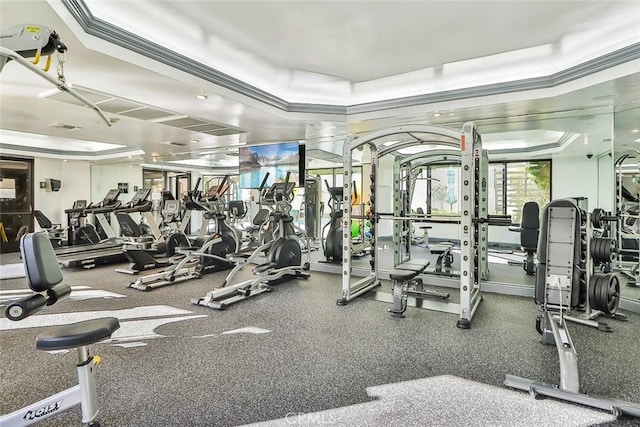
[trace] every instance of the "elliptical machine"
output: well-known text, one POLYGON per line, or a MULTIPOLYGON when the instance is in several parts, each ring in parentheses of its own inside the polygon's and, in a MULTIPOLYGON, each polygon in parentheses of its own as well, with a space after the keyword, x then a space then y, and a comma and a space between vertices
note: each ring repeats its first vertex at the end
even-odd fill
POLYGON ((226 260, 227 255, 233 253, 238 252, 240 248, 240 237, 237 230, 228 224, 225 212, 225 205, 224 196, 230 187, 228 184, 230 177, 226 174, 220 184, 221 185, 211 187, 207 195, 201 202, 207 208, 206 215, 213 219, 215 225, 214 230, 204 242, 202 250, 206 255, 202 255, 199 263, 196 268, 196 272, 200 275, 232 268, 236 264, 226 260), (207 245, 211 240, 216 240, 213 244, 207 245))
POLYGON ((208 236, 201 247, 190 246, 186 247, 177 247, 175 250, 178 255, 183 255, 179 260, 174 257, 174 263, 163 271, 139 277, 136 281, 129 283, 129 287, 141 290, 148 291, 160 287, 200 277, 205 274, 229 269, 235 266, 235 262, 227 259, 227 255, 233 253, 239 246, 236 233, 227 223, 224 211, 224 202, 222 197, 229 188, 226 183, 230 176, 225 176, 221 184, 211 191, 206 199, 197 201, 203 209, 213 213, 216 220, 216 230, 208 236))
MULTIPOLYGON (((328 203, 331 210, 330 217, 330 221, 322 229, 322 235, 326 236, 322 241, 324 254, 327 262, 332 263, 342 263, 343 247, 343 233, 342 224, 344 191, 342 186, 334 187, 330 187, 326 179, 325 184, 330 195, 330 199, 328 203), (328 226, 328 232, 325 232, 328 226)), ((362 247, 357 250, 352 250, 352 257, 358 258, 366 254, 362 247)), ((356 188, 356 184, 354 181, 353 188, 355 193, 352 198, 352 202, 359 199, 356 188)), ((348 230, 349 236, 352 230, 348 230)))
MULTIPOLYGON (((273 285, 297 278, 307 279, 310 275, 303 271, 308 271, 310 266, 309 259, 309 251, 306 252, 306 261, 302 263, 302 250, 298 235, 305 240, 304 245, 309 246, 306 233, 294 224, 293 216, 289 216, 295 183, 289 183, 290 174, 288 171, 284 183, 274 183, 264 195, 261 200, 262 204, 275 206, 269 218, 269 228, 274 235, 275 239, 256 248, 248 258, 239 258, 236 266, 229 274, 220 288, 209 292, 203 297, 191 300, 193 304, 221 310, 234 303, 265 292, 271 291, 273 285), (256 258, 266 251, 266 262, 256 265, 252 271, 257 277, 231 285, 232 280, 238 272, 250 264, 255 264, 256 258)), ((262 183, 260 190, 261 195, 266 181, 266 177, 262 183)))

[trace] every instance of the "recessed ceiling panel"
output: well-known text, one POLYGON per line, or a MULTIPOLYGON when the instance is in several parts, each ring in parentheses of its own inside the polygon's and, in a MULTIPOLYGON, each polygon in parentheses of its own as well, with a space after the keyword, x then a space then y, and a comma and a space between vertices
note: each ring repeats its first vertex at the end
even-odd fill
POLYGON ((118 114, 122 115, 143 120, 152 120, 173 115, 174 113, 164 110, 157 109, 149 107, 144 107, 139 109, 127 111, 118 114))
POLYGON ((183 118, 169 120, 158 122, 165 125, 174 127, 183 128, 193 126, 206 124, 207 122, 189 117, 181 117, 183 118))
POLYGON ((112 113, 118 113, 129 110, 137 109, 144 106, 134 102, 121 99, 112 99, 99 103, 98 105, 101 110, 112 113))
POLYGON ((233 135, 246 132, 242 130, 234 128, 218 128, 220 129, 209 131, 203 131, 203 133, 212 134, 210 135, 218 136, 222 136, 233 135))
MULTIPOLYGON (((84 106, 86 105, 66 91, 60 91, 48 96, 46 98, 58 101, 72 104, 77 105, 84 106)), ((86 90, 81 87, 74 86, 73 89, 86 98, 92 102, 98 102, 105 101, 112 98, 105 95, 99 94, 86 90)))

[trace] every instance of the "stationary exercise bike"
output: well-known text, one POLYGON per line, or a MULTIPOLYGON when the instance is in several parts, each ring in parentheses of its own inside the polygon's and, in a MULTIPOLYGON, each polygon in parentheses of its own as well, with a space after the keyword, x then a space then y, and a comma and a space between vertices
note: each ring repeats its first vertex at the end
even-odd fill
MULTIPOLYGON (((81 406, 83 426, 99 426, 96 420, 98 413, 97 394, 94 375, 95 366, 101 362, 99 357, 90 355, 88 345, 109 339, 120 326, 117 317, 92 319, 46 329, 36 339, 36 348, 45 351, 67 350, 77 348, 78 354, 77 370, 78 374, 78 384, 68 389, 6 415, 0 417, 0 425, 9 427, 26 426, 40 421, 78 405, 81 406)), ((5 311, 6 318, 13 321, 20 321, 44 308, 57 302, 71 294, 71 287, 62 283, 63 279, 54 250, 48 237, 43 233, 31 233, 23 236, 20 243, 21 251, 29 286, 35 293, 16 301, 10 302, 5 311)), ((43 372, 47 376, 47 370, 56 369, 45 365, 43 372)))
MULTIPOLYGON (((306 252, 306 260, 303 264, 301 246, 309 247, 306 233, 294 224, 293 218, 289 215, 295 184, 289 182, 290 173, 287 173, 284 183, 274 183, 264 195, 261 200, 261 204, 274 206, 273 210, 269 217, 268 229, 274 234, 274 240, 258 246, 248 258, 244 258, 239 253, 237 257, 231 256, 238 263, 229 274, 220 288, 209 292, 204 297, 191 300, 193 304, 221 310, 234 303, 265 292, 271 291, 273 285, 297 278, 307 279, 310 275, 304 271, 309 270, 309 251, 306 252), (256 263, 256 259, 266 252, 266 262, 255 266, 252 271, 257 277, 231 285, 232 281, 237 273, 248 265, 256 263), (298 236, 302 236, 305 242, 301 243, 298 236)), ((265 178, 260 189, 261 194, 266 181, 265 178)))

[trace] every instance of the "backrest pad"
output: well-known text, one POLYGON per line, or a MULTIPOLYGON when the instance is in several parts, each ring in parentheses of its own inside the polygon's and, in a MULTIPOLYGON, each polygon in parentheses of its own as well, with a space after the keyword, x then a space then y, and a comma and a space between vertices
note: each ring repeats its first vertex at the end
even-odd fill
POLYGON ((57 260, 55 252, 49 239, 43 232, 25 234, 21 239, 20 246, 26 274, 30 288, 36 292, 42 292, 47 290, 62 282, 63 278, 61 270, 57 260))

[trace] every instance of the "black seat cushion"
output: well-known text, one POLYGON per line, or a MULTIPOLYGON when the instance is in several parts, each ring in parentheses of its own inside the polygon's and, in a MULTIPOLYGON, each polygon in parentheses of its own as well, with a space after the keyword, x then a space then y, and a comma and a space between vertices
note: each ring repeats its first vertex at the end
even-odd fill
POLYGON ((537 250, 539 234, 539 230, 537 229, 533 230, 529 229, 521 229, 520 242, 522 250, 529 252, 534 252, 537 250))
POLYGON ((120 327, 118 319, 113 317, 108 317, 83 321, 51 328, 38 335, 36 339, 36 348, 43 350, 58 350, 74 348, 91 344, 102 341, 111 337, 112 333, 120 327))
POLYGON ((530 201, 524 204, 522 210, 522 217, 520 226, 521 230, 520 239, 520 244, 523 250, 530 252, 535 252, 538 246, 540 222, 540 217, 539 206, 536 202, 530 201))
POLYGON ((443 254, 446 252, 450 252, 452 248, 452 245, 443 244, 441 245, 432 245, 428 248, 432 254, 443 254))
POLYGON ((424 271, 430 264, 430 260, 423 258, 415 258, 413 257, 406 262, 401 264, 394 268, 401 270, 410 270, 420 272, 424 271))
POLYGON ((34 210, 33 213, 34 217, 38 223, 39 226, 43 229, 47 230, 53 228, 53 225, 51 221, 39 210, 34 210))
POLYGON ((418 272, 416 271, 395 269, 389 272, 389 277, 393 280, 404 281, 409 280, 417 276, 418 272))

